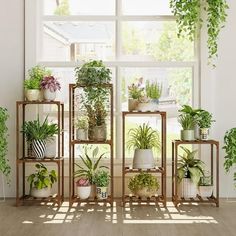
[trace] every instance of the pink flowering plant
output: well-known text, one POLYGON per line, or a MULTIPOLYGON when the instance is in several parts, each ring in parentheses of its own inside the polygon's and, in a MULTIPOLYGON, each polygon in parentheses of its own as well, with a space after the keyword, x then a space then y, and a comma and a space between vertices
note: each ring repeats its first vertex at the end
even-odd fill
POLYGON ((130 98, 135 99, 140 99, 142 97, 143 89, 133 83, 132 85, 128 86, 129 99, 130 98))
POLYGON ((45 90, 48 89, 51 91, 49 92, 54 92, 61 89, 60 83, 58 81, 54 76, 45 76, 41 82, 41 89, 45 90))
POLYGON ((83 177, 79 179, 78 179, 76 183, 76 185, 81 187, 81 186, 85 187, 86 186, 90 186, 90 182, 88 178, 84 177, 83 177))

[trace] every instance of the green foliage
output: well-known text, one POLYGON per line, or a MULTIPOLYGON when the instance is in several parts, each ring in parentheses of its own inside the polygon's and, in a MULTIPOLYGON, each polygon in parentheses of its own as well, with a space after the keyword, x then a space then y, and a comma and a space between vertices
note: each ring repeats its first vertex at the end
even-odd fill
POLYGON ((199 109, 195 109, 188 105, 184 105, 181 107, 183 108, 178 111, 181 112, 183 114, 188 114, 192 116, 193 117, 198 116, 199 112, 203 110, 199 109))
POLYGON ((128 86, 128 88, 129 98, 136 99, 140 99, 142 96, 143 89, 133 83, 132 85, 128 86))
POLYGON ((187 112, 186 114, 184 113, 182 114, 180 114, 178 118, 178 122, 179 122, 183 129, 184 130, 193 130, 195 126, 197 123, 197 119, 189 114, 187 112))
POLYGON ((162 91, 162 85, 159 84, 155 82, 151 83, 148 81, 147 80, 145 88, 146 90, 146 94, 148 98, 153 99, 159 99, 161 97, 162 91))
POLYGON ((192 41, 198 36, 201 26, 205 23, 207 27, 208 38, 207 43, 209 56, 208 56, 210 63, 217 55, 218 46, 217 42, 220 30, 224 25, 226 21, 227 16, 226 11, 228 7, 226 0, 205 0, 207 1, 199 0, 191 0, 193 1, 185 0, 170 0, 170 6, 174 15, 178 18, 176 20, 178 27, 178 36, 188 37, 192 41), (207 13, 207 18, 206 23, 202 20, 201 13, 202 10, 207 13))
POLYGON ((160 148, 160 141, 158 132, 154 130, 147 124, 143 123, 143 124, 138 126, 137 128, 133 128, 129 130, 128 135, 129 135, 129 139, 127 142, 127 148, 129 149, 133 148, 140 149, 150 149, 155 148, 159 150, 160 148))
POLYGON ((197 115, 198 119, 198 121, 197 122, 199 127, 202 128, 210 128, 213 121, 214 123, 215 121, 216 120, 212 120, 212 114, 205 110, 200 110, 197 115))
POLYGON ((8 129, 6 123, 9 117, 9 115, 6 108, 4 108, 0 107, 0 170, 6 177, 8 185, 10 182, 10 177, 11 168, 9 164, 9 160, 6 157, 8 149, 8 140, 7 142, 8 134, 8 129))
POLYGON ((94 183, 95 183, 97 187, 107 187, 109 185, 110 177, 109 172, 104 170, 100 170, 96 173, 95 174, 94 179, 94 183))
POLYGON ((58 125, 56 124, 51 124, 48 122, 48 118, 46 117, 42 124, 41 123, 38 116, 37 120, 24 122, 23 126, 22 127, 22 132, 25 134, 27 142, 31 143, 34 140, 48 140, 52 139, 54 135, 58 133, 58 125))
POLYGON ((66 16, 70 15, 69 4, 68 0, 62 0, 61 2, 57 7, 54 12, 55 15, 62 16, 66 16))
POLYGON ((24 81, 24 85, 25 89, 29 90, 34 89, 35 89, 39 90, 40 88, 40 81, 38 81, 33 79, 29 79, 24 81))
POLYGON ((190 150, 186 148, 181 146, 182 150, 183 148, 184 154, 181 156, 180 154, 180 158, 182 159, 178 160, 177 175, 179 183, 180 182, 181 182, 183 178, 191 178, 192 182, 197 185, 198 185, 201 177, 204 176, 204 162, 200 160, 195 158, 195 156, 197 152, 197 150, 191 151, 190 150))
POLYGON ((159 182, 158 182, 157 178, 149 173, 142 172, 138 174, 131 178, 129 182, 128 187, 131 191, 131 192, 135 194, 138 190, 141 190, 146 187, 150 191, 158 191, 158 190, 160 186, 159 182))
MULTIPOLYGON (((223 149, 225 149, 226 154, 224 163, 224 167, 226 172, 229 172, 232 167, 235 166, 236 162, 236 128, 231 128, 230 130, 226 131, 224 138, 224 145, 223 149)), ((236 185, 236 173, 235 171, 234 175, 235 187, 236 185)))
POLYGON ((78 168, 79 169, 74 172, 74 176, 80 178, 80 177, 84 177, 88 178, 91 184, 94 184, 95 178, 96 171, 102 168, 108 168, 104 166, 99 166, 99 164, 102 158, 104 157, 105 153, 101 154, 98 158, 98 147, 97 147, 92 151, 92 155, 91 157, 89 156, 87 147, 86 146, 83 157, 82 155, 79 156, 84 166, 79 165, 81 164, 75 163, 75 164, 78 168))
POLYGON ((57 180, 57 175, 54 169, 49 172, 47 168, 42 163, 38 163, 35 165, 36 169, 35 173, 31 174, 27 179, 27 180, 30 184, 30 190, 33 186, 34 187, 37 189, 42 189, 48 187, 52 187, 53 183, 55 183, 57 180))
POLYGON ((86 116, 81 116, 77 118, 75 122, 75 128, 78 129, 88 129, 88 117, 86 116))
POLYGON ((205 175, 201 177, 199 182, 199 186, 212 186, 212 176, 206 176, 206 174, 203 174, 205 175))

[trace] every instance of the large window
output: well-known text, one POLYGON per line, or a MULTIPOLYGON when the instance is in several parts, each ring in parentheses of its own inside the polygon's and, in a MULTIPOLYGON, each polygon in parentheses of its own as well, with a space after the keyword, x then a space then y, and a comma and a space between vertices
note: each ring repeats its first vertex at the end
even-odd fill
MULTIPOLYGON (((93 59, 102 59, 108 67, 112 68, 115 93, 115 110, 116 158, 121 158, 121 132, 121 112, 127 109, 127 86, 132 83, 137 83, 141 78, 144 84, 146 80, 155 81, 162 84, 163 92, 160 102, 160 109, 167 111, 168 116, 167 125, 168 139, 167 153, 170 158, 170 141, 174 138, 178 138, 180 127, 177 121, 178 110, 181 105, 185 104, 198 105, 198 64, 197 45, 183 38, 179 39, 176 33, 176 24, 169 8, 169 0, 50 0, 26 0, 26 70, 37 64, 42 64, 52 69, 54 73, 60 80, 63 88, 57 98, 64 101, 67 112, 68 110, 68 84, 75 82, 74 67, 81 64, 86 60, 93 59)), ((128 127, 132 127, 137 124, 142 123, 143 119, 133 119, 128 121, 128 127)), ((150 121, 152 125, 158 125, 160 121, 155 119, 150 121)), ((64 152, 68 155, 68 146, 64 152)))

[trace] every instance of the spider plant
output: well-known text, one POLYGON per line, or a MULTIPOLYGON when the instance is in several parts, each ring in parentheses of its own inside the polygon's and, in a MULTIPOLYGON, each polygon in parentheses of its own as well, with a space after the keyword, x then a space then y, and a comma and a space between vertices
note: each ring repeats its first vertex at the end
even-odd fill
POLYGON ((196 117, 193 116, 187 113, 185 114, 180 114, 178 120, 181 125, 184 131, 185 130, 194 130, 195 125, 197 124, 197 120, 196 117))

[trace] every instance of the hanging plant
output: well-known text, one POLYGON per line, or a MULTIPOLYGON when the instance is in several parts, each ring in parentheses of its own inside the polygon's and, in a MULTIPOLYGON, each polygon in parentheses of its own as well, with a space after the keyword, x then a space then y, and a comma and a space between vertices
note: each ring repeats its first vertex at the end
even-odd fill
POLYGON ((170 0, 170 8, 172 9, 172 13, 176 16, 176 21, 178 29, 178 37, 182 36, 187 38, 192 41, 199 35, 201 27, 205 23, 201 16, 201 11, 206 12, 207 16, 206 22, 208 37, 207 43, 208 51, 208 55, 209 63, 214 65, 213 60, 218 57, 217 51, 218 53, 218 37, 221 29, 224 25, 226 21, 227 15, 226 10, 229 8, 226 0, 191 0, 193 1, 185 0, 170 0))

